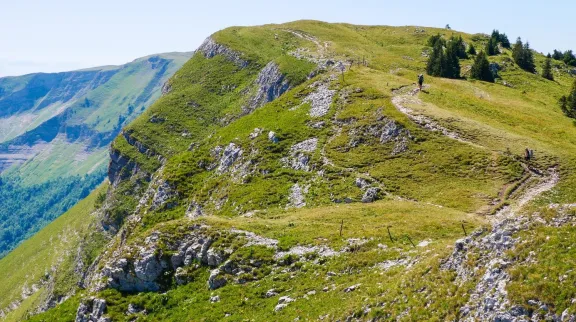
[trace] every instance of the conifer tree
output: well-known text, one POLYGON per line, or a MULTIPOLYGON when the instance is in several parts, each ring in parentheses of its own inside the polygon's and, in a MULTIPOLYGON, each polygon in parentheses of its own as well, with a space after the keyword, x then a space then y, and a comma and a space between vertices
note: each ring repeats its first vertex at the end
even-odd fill
POLYGON ((553 52, 552 57, 553 59, 558 60, 563 60, 564 54, 560 51, 555 49, 553 52))
POLYGON ((523 48, 524 62, 524 66, 520 66, 525 70, 532 73, 536 72, 535 64, 532 50, 531 50, 528 42, 525 43, 523 48))
POLYGON ((500 34, 499 42, 501 43, 503 48, 505 48, 509 49, 511 46, 511 44, 506 34, 504 33, 502 34, 500 34))
POLYGON ((489 39, 487 44, 486 45, 485 51, 488 56, 491 56, 499 54, 498 43, 497 39, 493 38, 492 38, 490 39, 489 39))
POLYGON ((448 43, 445 55, 445 65, 444 71, 442 76, 449 78, 459 78, 461 69, 459 62, 459 56, 461 49, 460 43, 457 38, 453 37, 453 39, 448 43))
POLYGON ((519 37, 514 45, 512 49, 512 55, 514 60, 519 67, 529 72, 533 73, 536 71, 535 66, 533 54, 532 50, 530 48, 529 43, 523 44, 520 37, 519 37))
POLYGON ((471 71, 471 78, 489 82, 494 82, 494 77, 491 71, 490 72, 489 62, 485 53, 482 50, 476 57, 473 65, 471 71))
POLYGON ((560 99, 559 104, 561 108, 565 115, 572 118, 576 118, 576 80, 575 80, 572 87, 570 94, 567 96, 562 96, 560 99))
POLYGON ((568 50, 563 54, 563 58, 562 59, 567 65, 576 66, 576 58, 574 55, 572 50, 568 50))
POLYGON ((544 65, 543 67, 542 76, 543 77, 549 80, 554 80, 552 69, 551 61, 552 57, 550 54, 548 54, 544 65))
POLYGON ((518 37, 512 49, 512 56, 516 64, 520 66, 520 67, 524 66, 523 44, 520 37, 518 37))
POLYGON ((436 41, 433 47, 432 53, 430 55, 427 64, 427 68, 426 70, 428 75, 434 76, 438 77, 442 75, 444 60, 445 62, 443 47, 441 41, 436 41))
POLYGON ((471 55, 476 55, 476 50, 473 44, 470 44, 468 51, 468 54, 471 55))
POLYGON ((464 42, 462 36, 459 36, 456 40, 458 52, 458 57, 462 59, 467 59, 468 57, 467 53, 466 52, 466 47, 464 42))

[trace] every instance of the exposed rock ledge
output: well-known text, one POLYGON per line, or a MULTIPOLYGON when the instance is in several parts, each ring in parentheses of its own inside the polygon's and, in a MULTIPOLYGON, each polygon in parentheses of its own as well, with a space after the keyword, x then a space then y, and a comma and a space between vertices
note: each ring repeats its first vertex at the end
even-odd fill
POLYGON ((248 66, 249 62, 241 58, 242 54, 238 52, 232 50, 226 46, 218 43, 214 41, 211 37, 208 37, 202 44, 197 51, 203 54, 207 58, 211 58, 217 55, 222 55, 239 67, 244 68, 248 66))

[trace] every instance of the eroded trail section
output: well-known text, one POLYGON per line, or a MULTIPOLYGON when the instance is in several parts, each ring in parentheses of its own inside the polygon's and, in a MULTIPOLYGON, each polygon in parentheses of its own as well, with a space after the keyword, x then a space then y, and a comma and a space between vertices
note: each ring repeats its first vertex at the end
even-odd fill
MULTIPOLYGON (((417 97, 419 90, 416 88, 410 90, 407 86, 392 91, 393 96, 391 100, 396 109, 407 116, 412 121, 425 129, 432 131, 439 132, 448 137, 461 142, 469 144, 475 144, 462 138, 461 135, 442 126, 431 118, 422 114, 420 114, 407 106, 412 105, 421 105, 425 104, 417 97)), ((424 85, 425 89, 430 87, 428 85, 424 85)))
POLYGON ((485 269, 484 274, 480 277, 467 302, 460 310, 460 321, 522 321, 528 318, 528 313, 520 307, 511 305, 507 295, 506 287, 511 278, 506 269, 516 261, 505 254, 512 249, 521 241, 519 237, 512 237, 515 233, 528 229, 535 221, 544 222, 541 218, 517 213, 522 207, 545 192, 555 187, 559 180, 559 176, 554 169, 549 169, 540 179, 539 183, 528 190, 518 198, 516 203, 499 211, 491 220, 492 228, 486 235, 484 230, 477 231, 470 236, 457 241, 453 253, 442 265, 442 269, 453 270, 458 274, 455 283, 462 284, 474 278, 476 272, 480 269, 485 269), (473 266, 469 264, 472 256, 476 257, 473 266))

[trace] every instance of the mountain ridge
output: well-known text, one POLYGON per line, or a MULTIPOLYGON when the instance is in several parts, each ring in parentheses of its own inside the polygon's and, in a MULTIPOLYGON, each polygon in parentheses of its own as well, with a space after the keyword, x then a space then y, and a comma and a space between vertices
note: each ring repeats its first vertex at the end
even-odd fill
MULTIPOLYGON (((489 59, 500 67, 497 84, 465 79, 466 72, 457 80, 427 76, 423 92, 418 91, 414 82, 425 67, 429 36, 457 34, 480 49, 489 37, 426 27, 375 27, 302 21, 276 25, 228 28, 210 36, 189 61, 168 81, 163 96, 124 129, 110 146, 109 187, 93 211, 99 256, 70 278, 82 287, 57 293, 67 300, 30 320, 233 320, 411 320, 564 319, 574 315, 575 288, 568 286, 576 278, 565 270, 573 260, 570 252, 548 251, 563 240, 574 241, 573 225, 575 127, 555 103, 574 80, 562 63, 554 68, 555 83, 521 69, 510 59, 508 50, 489 59), (535 150, 535 159, 522 158, 525 147, 535 150)), ((27 298, 20 307, 34 307, 27 298)), ((467 67, 472 61, 464 58, 459 62, 467 67)), ((536 54, 537 67, 545 58, 536 54)))

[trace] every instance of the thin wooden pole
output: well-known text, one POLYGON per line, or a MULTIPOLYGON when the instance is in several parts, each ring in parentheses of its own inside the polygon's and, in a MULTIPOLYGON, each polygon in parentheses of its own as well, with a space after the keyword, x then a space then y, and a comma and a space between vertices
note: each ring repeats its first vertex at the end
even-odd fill
POLYGON ((393 242, 393 238, 390 231, 390 226, 387 226, 387 229, 389 237, 391 242, 393 242))
POLYGON ((340 237, 342 237, 343 222, 343 220, 341 221, 340 232, 340 237))
POLYGON ((414 243, 413 243, 411 239, 407 234, 406 236, 408 240, 409 240, 413 247, 416 247, 414 243))

